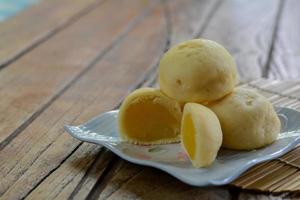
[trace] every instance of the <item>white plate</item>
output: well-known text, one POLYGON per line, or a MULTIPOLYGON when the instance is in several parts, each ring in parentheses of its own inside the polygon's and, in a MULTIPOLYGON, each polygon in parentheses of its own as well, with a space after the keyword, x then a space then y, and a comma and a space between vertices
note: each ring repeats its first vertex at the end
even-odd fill
POLYGON ((65 129, 74 137, 82 141, 89 142, 105 146, 120 157, 133 163, 154 167, 162 170, 168 173, 186 183, 195 186, 222 185, 230 183, 250 167, 256 164, 279 157, 294 148, 300 142, 300 113, 292 108, 275 108, 281 120, 282 126, 281 134, 276 142, 262 149, 249 151, 233 151, 221 149, 215 162, 208 168, 196 169, 192 167, 191 163, 184 152, 179 143, 175 144, 161 145, 142 146, 130 144, 120 141, 118 132, 117 119, 118 111, 111 111, 103 114, 91 120, 84 124, 77 126, 65 126, 65 129))

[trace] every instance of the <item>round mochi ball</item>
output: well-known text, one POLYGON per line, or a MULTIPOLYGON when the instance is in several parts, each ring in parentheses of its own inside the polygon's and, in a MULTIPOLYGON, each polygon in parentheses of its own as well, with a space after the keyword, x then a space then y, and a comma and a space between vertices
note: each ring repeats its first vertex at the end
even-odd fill
POLYGON ((237 82, 237 74, 235 61, 223 46, 213 41, 204 39, 194 39, 186 41, 175 46, 165 53, 160 62, 159 69, 159 82, 161 90, 167 95, 181 102, 206 102, 216 100, 233 91, 234 87, 237 82))
POLYGON ((222 146, 229 149, 244 150, 249 150, 259 148, 270 144, 276 140, 281 128, 281 123, 271 103, 263 96, 253 90, 240 88, 236 88, 233 93, 230 94, 218 101, 209 104, 209 107, 213 110, 220 120, 223 134, 223 141, 222 146))

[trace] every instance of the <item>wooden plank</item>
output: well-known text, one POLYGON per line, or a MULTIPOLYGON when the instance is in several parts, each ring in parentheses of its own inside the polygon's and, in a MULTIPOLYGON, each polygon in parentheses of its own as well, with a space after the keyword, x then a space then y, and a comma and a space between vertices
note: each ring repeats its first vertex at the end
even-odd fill
POLYGON ((97 177, 105 167, 104 160, 110 159, 102 159, 103 154, 97 154, 100 150, 98 146, 92 145, 82 144, 63 131, 63 124, 76 124, 81 123, 100 113, 111 109, 115 106, 119 104, 121 98, 126 95, 130 87, 137 84, 143 76, 147 70, 151 68, 153 64, 157 62, 157 58, 164 52, 168 35, 166 29, 161 7, 157 7, 118 43, 102 59, 63 94, 54 101, 45 112, 44 112, 35 120, 19 135, 0 152, 0 176, 3 177, 0 185, 1 197, 5 199, 16 198, 22 198, 28 195, 28 198, 37 199, 43 199, 41 196, 49 198, 71 196, 84 196, 88 195, 87 189, 91 190, 93 185, 97 182, 97 177), (96 160, 93 169, 88 170, 91 162, 97 158, 103 168, 98 165, 96 160), (91 151, 91 158, 86 158, 89 160, 83 162, 81 158, 86 156, 91 151), (74 161, 78 166, 74 170, 74 161), (148 27, 156 27, 152 29, 148 29, 148 27), (92 177, 91 174, 97 175, 92 177))
POLYGON ((111 177, 109 181, 99 195, 99 198, 97 199, 105 200, 103 199, 107 199, 114 193, 123 185, 125 184, 134 177, 143 171, 143 167, 142 167, 138 165, 132 164, 128 162, 121 159, 120 159, 118 163, 119 167, 115 172, 115 174, 111 177))
POLYGON ((225 1, 222 1, 222 3, 201 36, 202 37, 214 40, 225 46, 235 58, 237 63, 239 73, 241 78, 247 80, 261 77, 264 68, 268 59, 269 50, 272 40, 272 36, 276 20, 277 13, 280 5, 278 0, 253 1, 251 0, 229 0, 225 1))
POLYGON ((83 199, 89 194, 90 190, 93 186, 95 181, 104 173, 106 168, 110 163, 114 155, 100 147, 96 147, 93 145, 85 143, 78 150, 74 152, 70 158, 66 160, 65 164, 60 167, 55 173, 57 175, 57 172, 62 172, 65 174, 63 176, 51 176, 45 180, 45 183, 49 184, 48 186, 50 190, 45 191, 40 189, 42 186, 40 187, 28 196, 27 199, 66 199, 70 198, 79 199, 83 199), (91 165, 95 165, 96 168, 93 168, 93 170, 88 170, 89 175, 89 179, 86 178, 85 174, 91 165), (69 184, 71 183, 76 183, 79 185, 69 184), (101 156, 96 156, 99 154, 101 156), (78 187, 78 189, 75 188, 78 187))
POLYGON ((102 57, 106 53, 131 29, 143 18, 148 11, 148 5, 138 0, 123 1, 114 0, 110 1, 106 1, 99 7, 80 19, 70 27, 62 31, 18 60, 8 67, 1 70, 0 79, 0 150, 11 140, 17 135, 48 106, 72 84, 74 80, 81 76, 89 70, 94 62, 102 57), (116 10, 119 12, 112 15, 116 10))
POLYGON ((115 174, 109 181, 100 195, 98 199, 102 200, 107 199, 132 199, 137 198, 144 199, 189 199, 189 197, 196 197, 196 199, 232 199, 232 197, 227 189, 218 187, 206 188, 193 187, 183 183, 161 171, 154 169, 140 166, 132 164, 126 161, 121 161, 122 165, 118 171, 115 174))
POLYGON ((238 200, 279 200, 286 199, 284 200, 292 199, 287 197, 287 194, 274 195, 266 194, 254 194, 250 192, 241 192, 238 197, 238 200))
POLYGON ((300 29, 299 23, 300 15, 300 2, 296 0, 285 0, 284 3, 282 14, 280 19, 273 52, 271 56, 270 70, 268 75, 270 78, 291 79, 300 78, 300 73, 299 69, 300 65, 300 37, 299 39, 300 29))
POLYGON ((101 0, 89 0, 85 1, 79 0, 54 0, 50 1, 41 1, 36 4, 34 4, 24 11, 17 15, 1 23, 0 24, 0 68, 5 66, 28 51, 49 38, 87 13, 101 4, 101 0))
MULTIPOLYGON (((75 189, 71 194, 75 193, 74 195, 74 199, 82 199, 86 198, 91 197, 91 193, 94 197, 95 196, 100 194, 92 193, 91 188, 99 190, 102 195, 102 193, 103 187, 99 189, 94 186, 99 185, 97 183, 110 181, 110 176, 107 176, 107 174, 103 173, 97 178, 93 180, 91 176, 92 175, 91 173, 87 173, 85 181, 86 182, 91 184, 80 185, 77 185, 78 189, 77 192, 75 189), (103 178, 104 176, 106 179, 105 181, 103 178)), ((113 159, 111 166, 106 166, 104 167, 108 172, 105 173, 110 173, 112 175, 119 173, 122 171, 119 169, 123 169, 124 162, 123 161, 118 159, 115 163, 113 159)), ((135 166, 130 166, 128 170, 126 170, 126 174, 123 174, 122 180, 126 180, 126 176, 128 179, 136 173, 135 168, 135 166)), ((95 165, 90 168, 94 169, 95 173, 95 174, 99 174, 99 169, 103 168, 103 165, 98 167, 95 165)), ((115 184, 116 185, 120 184, 120 181, 116 181, 115 184)), ((117 158, 113 153, 109 152, 110 155, 114 155, 116 160, 117 158)))
POLYGON ((227 190, 220 188, 216 187, 210 188, 203 188, 188 186, 188 185, 161 171, 149 168, 144 168, 144 170, 133 177, 120 187, 117 191, 110 195, 107 199, 111 200, 116 199, 134 199, 138 197, 140 199, 172 199, 176 200, 183 199, 188 199, 192 197, 199 199, 216 199, 218 200, 231 199, 231 196, 227 190))
POLYGON ((203 31, 207 23, 209 23, 211 17, 215 12, 217 7, 220 5, 221 1, 217 0, 207 2, 206 0, 195 0, 181 1, 175 0, 175 2, 168 0, 170 1, 166 1, 166 10, 170 21, 171 27, 170 26, 171 31, 170 42, 172 46, 180 42, 190 39, 195 38, 199 33, 203 31))

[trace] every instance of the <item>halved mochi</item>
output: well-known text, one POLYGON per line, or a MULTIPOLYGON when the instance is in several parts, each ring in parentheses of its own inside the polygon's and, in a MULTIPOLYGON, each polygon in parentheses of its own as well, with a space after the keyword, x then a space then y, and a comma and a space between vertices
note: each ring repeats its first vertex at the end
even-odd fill
POLYGON ((121 105, 118 117, 120 137, 125 141, 137 144, 163 144, 176 142, 180 141, 180 125, 182 114, 179 103, 163 94, 159 89, 149 88, 142 88, 133 92, 126 97, 122 105, 121 105))
POLYGON ((203 167, 207 167, 213 163, 222 144, 222 132, 220 123, 216 115, 208 108, 202 105, 195 103, 187 103, 184 107, 183 116, 181 126, 181 136, 183 148, 185 149, 194 167, 198 168, 203 167))

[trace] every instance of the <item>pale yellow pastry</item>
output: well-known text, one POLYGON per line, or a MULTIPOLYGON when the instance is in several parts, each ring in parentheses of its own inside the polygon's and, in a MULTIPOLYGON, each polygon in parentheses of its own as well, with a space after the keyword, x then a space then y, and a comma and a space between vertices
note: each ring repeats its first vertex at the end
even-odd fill
POLYGON ((281 123, 271 103, 263 96, 253 90, 240 88, 236 88, 233 93, 216 102, 212 103, 209 106, 217 115, 221 123, 223 135, 223 142, 222 146, 230 149, 245 150, 249 150, 259 148, 267 145, 275 141, 280 131, 281 123))
POLYGON ((202 105, 195 103, 187 103, 184 107, 182 122, 181 127, 182 146, 186 151, 194 167, 198 168, 202 167, 206 167, 212 164, 215 159, 220 148, 222 143, 222 135, 221 126, 219 121, 216 115, 208 108, 202 105))
POLYGON ((179 103, 163 94, 159 89, 149 88, 143 88, 135 91, 126 97, 120 108, 118 117, 120 137, 125 141, 137 144, 162 144, 176 142, 180 141, 180 125, 182 114, 179 103))
POLYGON ((206 102, 218 99, 231 92, 233 89, 237 82, 237 74, 235 61, 232 56, 228 53, 226 49, 219 44, 213 41, 202 39, 195 39, 193 40, 189 40, 179 44, 167 51, 160 61, 159 70, 159 83, 162 91, 169 96, 181 102, 206 102))

